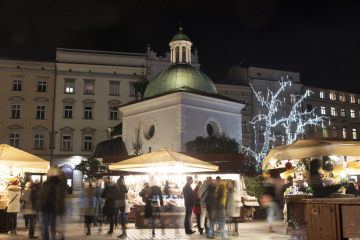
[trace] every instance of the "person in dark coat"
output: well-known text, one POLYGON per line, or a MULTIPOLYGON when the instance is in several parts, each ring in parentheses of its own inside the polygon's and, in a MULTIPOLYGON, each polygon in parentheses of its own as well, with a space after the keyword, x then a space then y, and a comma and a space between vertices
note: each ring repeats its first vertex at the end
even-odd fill
POLYGON ((128 192, 128 190, 126 186, 125 185, 124 179, 124 175, 121 175, 117 182, 119 189, 119 199, 120 219, 122 226, 122 234, 119 236, 117 237, 122 238, 126 238, 127 234, 126 235, 125 218, 125 207, 126 201, 125 203, 126 195, 128 192))
POLYGON ((39 210, 41 213, 41 240, 49 240, 49 237, 53 240, 55 240, 56 226, 56 216, 58 192, 57 188, 60 181, 58 175, 60 169, 56 166, 52 166, 49 170, 47 174, 47 181, 43 185, 40 191, 39 200, 39 210), (50 232, 52 236, 49 236, 49 227, 50 227, 50 232))
POLYGON ((142 200, 145 204, 151 191, 150 186, 149 188, 149 184, 150 183, 146 182, 144 183, 144 187, 139 194, 140 197, 142 197, 142 200))
POLYGON ((198 194, 200 188, 202 184, 201 180, 200 182, 199 180, 196 185, 196 186, 193 191, 194 195, 195 201, 193 209, 193 213, 196 214, 196 218, 198 230, 201 235, 203 235, 203 228, 201 228, 200 220, 201 210, 200 202, 200 198, 198 194))
POLYGON ((85 217, 85 224, 88 230, 86 234, 87 235, 91 235, 91 223, 93 222, 93 218, 95 211, 95 204, 94 200, 95 192, 95 188, 88 182, 84 182, 83 188, 80 195, 81 203, 81 207, 82 213, 85 217))
POLYGON ((24 194, 21 198, 21 199, 23 207, 23 213, 24 219, 28 219, 29 223, 29 239, 35 239, 39 238, 35 235, 35 226, 37 214, 37 203, 38 199, 37 190, 37 185, 30 182, 26 183, 24 194))
POLYGON ((348 186, 346 190, 346 194, 351 194, 355 195, 355 199, 358 195, 358 192, 356 188, 355 189, 355 185, 354 182, 350 181, 348 186))
POLYGON ((97 227, 98 225, 99 215, 101 219, 101 217, 103 213, 103 200, 101 196, 102 192, 102 188, 101 183, 102 185, 102 181, 103 180, 99 179, 96 181, 95 194, 95 209, 94 222, 94 226, 97 227))
POLYGON ((165 181, 164 191, 164 195, 168 198, 170 197, 170 190, 169 192, 170 188, 168 180, 165 181))
POLYGON ((57 187, 57 191, 56 210, 56 214, 60 217, 56 218, 59 220, 56 224, 57 229, 57 233, 61 236, 61 239, 65 239, 65 231, 66 233, 65 226, 65 221, 64 217, 66 210, 65 198, 66 196, 68 186, 67 185, 67 181, 66 176, 64 172, 60 166, 58 176, 60 181, 57 187))
POLYGON ((145 216, 146 218, 150 219, 152 226, 152 232, 153 238, 155 235, 155 219, 153 215, 154 210, 155 212, 155 207, 153 207, 153 203, 157 203, 157 197, 159 198, 160 202, 160 206, 164 206, 163 205, 162 193, 160 187, 156 186, 151 186, 150 189, 148 196, 146 197, 145 216))
POLYGON ((207 232, 207 236, 205 236, 209 239, 215 239, 214 234, 214 223, 216 204, 216 189, 217 185, 216 184, 212 179, 211 177, 208 177, 207 180, 209 186, 208 187, 207 193, 205 201, 206 205, 206 209, 208 213, 210 225, 207 232))
POLYGON ((187 176, 186 178, 187 182, 182 191, 184 197, 185 203, 186 212, 185 217, 184 223, 185 231, 186 234, 192 234, 196 232, 191 229, 190 223, 193 207, 195 203, 194 193, 192 188, 191 187, 192 182, 193 184, 193 180, 191 176, 187 176))
POLYGON ((118 207, 118 200, 120 197, 119 188, 117 184, 112 184, 112 186, 109 182, 107 186, 104 190, 102 194, 102 198, 105 198, 105 202, 103 211, 107 216, 107 218, 110 224, 110 228, 108 232, 108 234, 113 234, 114 224, 115 211, 118 207))

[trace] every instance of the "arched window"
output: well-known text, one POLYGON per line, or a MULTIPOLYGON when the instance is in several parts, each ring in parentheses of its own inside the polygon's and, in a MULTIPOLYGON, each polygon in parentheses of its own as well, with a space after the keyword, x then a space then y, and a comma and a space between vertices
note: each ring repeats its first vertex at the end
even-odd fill
POLYGON ((186 48, 184 47, 182 47, 182 63, 186 63, 186 48))
POLYGON ((179 63, 179 47, 176 47, 175 51, 176 57, 176 63, 179 63))

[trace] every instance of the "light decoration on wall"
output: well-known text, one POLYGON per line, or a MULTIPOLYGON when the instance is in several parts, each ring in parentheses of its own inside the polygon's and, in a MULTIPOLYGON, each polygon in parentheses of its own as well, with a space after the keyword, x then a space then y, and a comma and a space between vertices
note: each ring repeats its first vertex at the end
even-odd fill
POLYGON ((0 166, 0 180, 4 181, 5 180, 10 181, 16 178, 21 177, 22 177, 22 170, 20 168, 12 167, 8 167, 1 165, 0 166))
POLYGON ((303 95, 295 95, 295 101, 292 103, 289 115, 280 117, 280 110, 284 111, 286 107, 288 109, 290 108, 285 106, 285 98, 281 100, 286 87, 291 85, 291 80, 284 81, 282 77, 279 83, 279 88, 275 93, 268 88, 266 96, 260 96, 251 84, 250 85, 257 100, 267 109, 267 113, 261 113, 253 117, 253 118, 250 122, 253 126, 255 137, 255 144, 254 149, 244 146, 243 150, 250 153, 259 164, 263 161, 269 151, 274 145, 271 146, 271 143, 275 143, 277 137, 282 138, 283 143, 290 144, 297 140, 305 134, 305 126, 310 125, 315 127, 320 125, 324 127, 327 117, 323 116, 319 116, 314 112, 316 108, 314 108, 310 111, 306 110, 302 112, 301 109, 302 103, 306 97, 314 93, 308 89, 303 95), (285 132, 284 136, 276 136, 274 131, 283 129, 285 132), (257 139, 257 130, 261 130, 262 140, 260 143, 257 139))

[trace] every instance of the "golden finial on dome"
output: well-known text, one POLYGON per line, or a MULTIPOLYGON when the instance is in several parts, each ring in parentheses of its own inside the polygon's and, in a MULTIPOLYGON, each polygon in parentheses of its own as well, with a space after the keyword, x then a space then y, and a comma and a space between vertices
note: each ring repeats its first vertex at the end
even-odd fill
POLYGON ((181 19, 178 21, 180 26, 179 25, 179 30, 182 31, 182 25, 181 27, 182 23, 182 20, 181 19))
POLYGON ((179 30, 182 31, 182 27, 179 27, 179 30))

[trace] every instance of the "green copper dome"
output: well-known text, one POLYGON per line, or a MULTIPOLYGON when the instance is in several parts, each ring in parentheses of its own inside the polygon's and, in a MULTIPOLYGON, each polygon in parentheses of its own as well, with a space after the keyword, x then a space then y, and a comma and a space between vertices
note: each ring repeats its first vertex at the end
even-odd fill
POLYGON ((170 42, 181 40, 183 40, 190 41, 190 40, 187 35, 185 35, 180 29, 180 32, 173 37, 170 42))
POLYGON ((201 71, 196 68, 186 64, 174 64, 164 70, 158 74, 151 80, 146 89, 144 94, 144 98, 151 97, 173 90, 183 87, 189 88, 208 93, 215 94, 217 93, 215 85, 209 77, 201 71))

